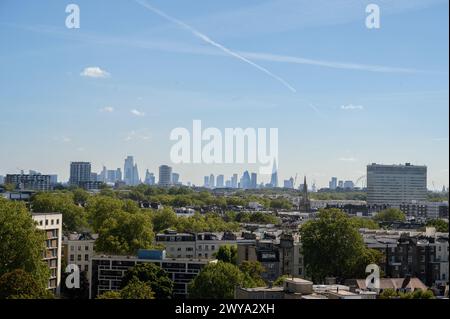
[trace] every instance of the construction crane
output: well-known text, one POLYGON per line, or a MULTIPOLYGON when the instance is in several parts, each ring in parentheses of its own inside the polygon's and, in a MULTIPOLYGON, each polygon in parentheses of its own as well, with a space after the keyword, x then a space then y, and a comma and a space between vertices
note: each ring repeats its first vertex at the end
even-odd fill
POLYGON ((367 176, 365 175, 364 175, 360 177, 356 180, 355 185, 355 186, 359 186, 358 185, 361 181, 361 189, 364 189, 366 186, 366 182, 365 180, 367 176))

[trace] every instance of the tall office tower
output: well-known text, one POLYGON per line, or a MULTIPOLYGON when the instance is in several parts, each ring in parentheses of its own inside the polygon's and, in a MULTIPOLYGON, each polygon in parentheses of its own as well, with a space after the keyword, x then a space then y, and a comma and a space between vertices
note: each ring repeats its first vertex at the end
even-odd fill
POLYGON ((102 170, 98 176, 98 181, 105 183, 107 182, 107 176, 108 178, 107 174, 108 176, 107 170, 105 166, 103 166, 102 170))
POLYGON ((0 185, 4 184, 4 176, 1 176, 0 174, 0 185))
MULTIPOLYGON (((90 177, 90 181, 95 182, 97 182, 99 179, 98 174, 94 172, 91 172, 90 177)), ((81 183, 78 184, 81 185, 81 183)))
POLYGON ((224 175, 218 175, 217 178, 216 183, 216 187, 219 188, 223 188, 224 186, 224 175))
POLYGON ((58 175, 54 174, 49 175, 50 177, 50 183, 53 187, 54 186, 58 184, 58 175))
POLYGON ((122 181, 122 173, 121 168, 117 168, 116 171, 116 181, 122 181))
POLYGON ((15 189, 26 190, 47 191, 52 189, 52 185, 50 181, 50 175, 45 175, 37 174, 33 175, 25 174, 8 174, 6 177, 5 183, 14 185, 15 189))
POLYGON ((133 162, 135 161, 134 160, 133 156, 129 156, 125 159, 124 170, 124 181, 126 185, 135 186, 140 184, 140 180, 138 170, 137 164, 133 162))
POLYGON ((387 204, 397 208, 404 203, 410 203, 413 201, 425 201, 427 190, 427 166, 417 166, 407 163, 404 165, 383 165, 374 163, 367 166, 367 201, 369 205, 382 204, 387 204))
POLYGON ((215 188, 215 177, 212 173, 209 178, 209 187, 211 188, 215 188))
POLYGON ((344 182, 341 180, 339 180, 338 183, 338 187, 342 189, 343 187, 344 189, 344 182))
POLYGON ((159 168, 159 185, 165 187, 170 186, 172 183, 172 168, 169 166, 165 165, 161 165, 159 168))
POLYGON ((232 186, 231 180, 227 180, 225 183, 225 187, 227 188, 231 188, 232 186))
POLYGON ((275 160, 274 160, 270 183, 271 187, 276 188, 278 187, 278 172, 277 174, 278 169, 277 165, 275 160))
POLYGON ((134 164, 133 169, 133 178, 132 183, 131 185, 135 186, 140 184, 141 181, 140 180, 138 170, 137 164, 134 164))
POLYGON ((43 254, 43 261, 48 264, 50 271, 50 276, 48 284, 48 289, 52 291, 54 294, 58 295, 60 291, 61 271, 61 258, 62 224, 62 214, 56 213, 32 213, 32 218, 37 224, 37 228, 45 232, 45 250, 43 254))
POLYGON ((250 186, 251 189, 256 189, 258 184, 257 183, 257 173, 251 173, 250 186))
POLYGON ((172 184, 175 185, 179 185, 180 183, 179 178, 180 180, 180 175, 177 173, 172 173, 172 184))
POLYGON ((69 184, 78 186, 82 183, 90 182, 91 180, 91 163, 87 162, 72 162, 70 165, 70 175, 69 184))
POLYGON ((344 182, 344 189, 350 189, 350 190, 354 188, 354 184, 353 181, 348 180, 344 182))
POLYGON ((291 176, 291 178, 287 180, 284 180, 284 188, 293 189, 294 187, 294 180, 291 176))
POLYGON ((145 184, 150 186, 155 185, 156 181, 155 181, 156 179, 154 174, 149 172, 148 168, 146 171, 146 173, 144 183, 145 184))
POLYGON ((203 185, 205 188, 209 188, 210 183, 209 182, 209 176, 204 176, 204 183, 203 185))
POLYGON ((248 171, 245 171, 242 176, 240 182, 240 187, 244 189, 249 189, 251 186, 251 180, 250 175, 248 171))
POLYGON ((237 174, 233 174, 233 176, 231 176, 231 187, 234 188, 238 188, 237 179, 238 175, 237 177, 237 174))
POLYGON ((329 189, 331 190, 335 190, 337 187, 337 179, 336 177, 332 177, 330 182, 329 183, 329 189))

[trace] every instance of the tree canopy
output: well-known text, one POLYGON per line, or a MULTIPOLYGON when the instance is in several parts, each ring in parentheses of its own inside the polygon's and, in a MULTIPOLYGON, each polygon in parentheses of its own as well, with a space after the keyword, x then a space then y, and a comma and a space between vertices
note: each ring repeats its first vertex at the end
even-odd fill
POLYGON ((365 275, 365 268, 368 264, 378 262, 381 257, 380 252, 366 248, 361 236, 348 216, 338 209, 328 209, 320 211, 318 219, 309 221, 302 225, 300 229, 303 256, 306 266, 307 274, 312 277, 314 282, 323 282, 326 277, 336 277, 340 279, 358 278, 365 275))
POLYGON ((374 216, 374 220, 381 222, 388 222, 401 221, 405 221, 406 217, 404 213, 400 210, 395 208, 388 208, 377 213, 375 217, 374 216))

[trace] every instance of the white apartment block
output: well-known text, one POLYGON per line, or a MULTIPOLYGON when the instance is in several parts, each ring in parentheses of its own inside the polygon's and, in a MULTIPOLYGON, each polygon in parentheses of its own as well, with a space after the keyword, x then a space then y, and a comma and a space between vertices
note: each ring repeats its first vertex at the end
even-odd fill
POLYGON ((237 239, 225 239, 218 234, 206 233, 199 233, 195 234, 191 233, 180 233, 169 231, 164 232, 166 233, 156 235, 156 243, 164 246, 166 251, 167 258, 185 258, 189 259, 193 258, 198 259, 213 259, 215 254, 221 246, 228 245, 237 245, 237 239))
POLYGON ((414 201, 425 201, 427 190, 427 166, 418 166, 407 163, 404 165, 382 165, 373 163, 367 166, 367 203, 370 205, 380 205, 387 204, 393 207, 398 207, 402 204, 406 203, 410 203, 414 201))
POLYGON ((32 218, 37 224, 37 228, 45 232, 45 244, 46 248, 43 254, 43 259, 49 266, 51 273, 49 280, 48 289, 57 295, 60 293, 61 271, 61 261, 62 233, 62 214, 56 213, 32 213, 32 218))
POLYGON ((94 250, 95 238, 98 236, 92 236, 88 234, 78 234, 74 233, 76 234, 71 234, 63 239, 63 258, 66 260, 67 264, 74 264, 78 266, 80 272, 85 272, 88 281, 90 277, 89 268, 91 259, 94 254, 94 250))

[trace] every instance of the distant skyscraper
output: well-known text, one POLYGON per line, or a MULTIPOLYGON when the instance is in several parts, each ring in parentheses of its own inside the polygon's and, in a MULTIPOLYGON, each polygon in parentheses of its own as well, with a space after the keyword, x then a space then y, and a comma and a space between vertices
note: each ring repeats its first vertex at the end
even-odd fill
POLYGON ((337 187, 337 179, 336 177, 332 177, 330 182, 329 183, 329 189, 331 190, 335 190, 337 187))
POLYGON ((58 175, 54 174, 49 175, 50 177, 50 183, 53 187, 54 186, 58 184, 58 175))
POLYGON ((158 182, 160 186, 166 187, 171 185, 172 183, 172 167, 165 165, 161 165, 159 168, 159 180, 158 182))
POLYGON ((219 188, 223 188, 224 186, 224 175, 219 175, 217 176, 216 187, 219 188))
POLYGON ((233 176, 231 178, 231 187, 234 188, 238 188, 238 174, 233 174, 233 176))
POLYGON ((251 173, 250 188, 252 189, 256 189, 258 184, 257 183, 257 173, 251 173))
POLYGON ((72 162, 70 165, 70 175, 69 184, 79 186, 81 182, 82 183, 88 182, 91 181, 91 163, 87 162, 72 162))
POLYGON ((248 171, 245 171, 242 176, 240 182, 240 188, 247 189, 249 189, 251 186, 251 180, 250 175, 248 171))
POLYGON ((0 185, 4 184, 4 176, 0 176, 0 185))
POLYGON ((212 173, 209 178, 209 187, 211 188, 215 188, 215 177, 212 173))
POLYGON ((272 188, 273 186, 274 188, 278 187, 278 175, 277 171, 278 171, 277 165, 275 160, 274 160, 272 172, 270 184, 272 188))
POLYGON ((209 176, 204 176, 204 182, 203 186, 206 188, 209 188, 210 187, 209 184, 210 186, 209 180, 209 176))
POLYGON ((354 188, 354 184, 353 181, 348 180, 344 182, 344 189, 352 189, 354 188))
POLYGON ((150 186, 155 185, 156 181, 155 180, 155 176, 154 174, 149 172, 148 168, 146 171, 145 180, 144 182, 145 184, 150 186))
POLYGON ((427 166, 417 166, 407 163, 404 165, 381 165, 375 163, 367 166, 367 201, 369 205, 379 204, 387 204, 397 208, 402 204, 409 204, 414 201, 425 201, 427 192, 427 166))
POLYGON ((177 173, 172 173, 172 183, 173 185, 177 185, 181 183, 179 181, 180 175, 177 173))
POLYGON ((107 174, 108 176, 107 170, 105 166, 104 165, 101 172, 98 176, 98 181, 105 183, 107 182, 107 176, 108 178, 107 174))
POLYGON ((231 188, 232 186, 231 180, 227 180, 225 183, 225 187, 227 188, 231 188))
POLYGON ((129 156, 125 159, 124 168, 124 180, 125 184, 130 186, 134 186, 139 185, 140 181, 137 164, 134 163, 134 159, 133 156, 129 156))
POLYGON ((292 177, 288 180, 284 180, 284 188, 293 189, 294 187, 294 180, 292 177))

